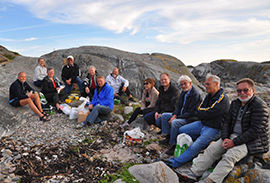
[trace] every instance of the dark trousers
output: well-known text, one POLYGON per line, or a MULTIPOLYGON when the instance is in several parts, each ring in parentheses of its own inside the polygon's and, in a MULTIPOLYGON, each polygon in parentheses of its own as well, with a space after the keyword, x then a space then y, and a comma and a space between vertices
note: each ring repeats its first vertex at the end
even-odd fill
POLYGON ((146 108, 142 110, 141 111, 141 107, 138 107, 138 109, 137 107, 131 116, 127 123, 130 124, 136 119, 139 114, 143 114, 144 115, 152 111, 154 111, 154 108, 146 108))
POLYGON ((67 97, 67 95, 65 94, 59 94, 55 92, 51 93, 44 94, 45 97, 48 102, 52 102, 55 106, 58 102, 59 104, 61 100, 62 103, 67 97))
POLYGON ((86 97, 88 96, 90 99, 91 101, 92 99, 93 98, 95 89, 93 89, 89 88, 90 92, 88 93, 85 92, 85 89, 84 91, 81 95, 81 96, 86 97))
POLYGON ((122 95, 125 93, 129 98, 130 93, 131 94, 128 87, 127 87, 125 92, 122 91, 124 85, 122 82, 121 88, 120 86, 119 90, 117 94, 119 95, 114 97, 114 98, 120 100, 122 104, 126 102, 121 96, 122 95))

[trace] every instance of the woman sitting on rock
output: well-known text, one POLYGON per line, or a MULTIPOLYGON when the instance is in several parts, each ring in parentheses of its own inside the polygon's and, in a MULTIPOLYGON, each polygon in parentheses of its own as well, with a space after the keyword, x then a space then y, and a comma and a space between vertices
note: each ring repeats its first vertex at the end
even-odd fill
POLYGON ((59 103, 64 100, 65 100, 66 96, 65 94, 58 94, 58 92, 60 89, 60 84, 56 79, 54 76, 54 69, 52 68, 48 68, 47 76, 42 80, 42 93, 43 93, 45 97, 48 102, 53 102, 53 103, 56 107, 57 110, 60 114, 61 110, 58 108, 60 107, 59 103))
POLYGON ((152 111, 154 111, 155 108, 155 104, 158 98, 159 93, 155 87, 154 88, 155 83, 154 79, 150 78, 146 78, 148 79, 145 79, 143 84, 145 89, 143 91, 141 102, 141 107, 136 108, 132 115, 131 115, 130 119, 125 122, 122 126, 124 128, 130 126, 130 125, 136 118, 139 114, 143 114, 144 115, 152 111))
POLYGON ((34 73, 34 85, 38 87, 41 87, 42 81, 44 78, 45 77, 47 76, 47 68, 45 64, 45 59, 43 58, 39 58, 38 61, 38 66, 35 68, 34 73))

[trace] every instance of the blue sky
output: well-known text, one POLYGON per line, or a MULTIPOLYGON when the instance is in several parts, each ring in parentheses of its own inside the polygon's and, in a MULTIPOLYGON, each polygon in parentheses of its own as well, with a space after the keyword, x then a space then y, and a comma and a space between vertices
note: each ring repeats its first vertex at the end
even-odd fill
POLYGON ((149 0, 79 0, 44 0, 0 0, 0 44, 11 50, 26 56, 40 56, 58 49, 63 49, 88 45, 106 46, 137 53, 152 53, 156 52, 169 54, 181 60, 187 65, 195 66, 203 62, 210 62, 219 59, 235 59, 239 61, 254 61, 261 62, 270 60, 270 0, 264 0, 257 1, 253 0, 149 0))

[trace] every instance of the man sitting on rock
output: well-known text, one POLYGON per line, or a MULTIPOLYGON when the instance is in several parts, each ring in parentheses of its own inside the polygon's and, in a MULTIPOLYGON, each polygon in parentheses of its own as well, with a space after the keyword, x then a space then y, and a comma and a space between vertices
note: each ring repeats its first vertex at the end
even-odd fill
POLYGON ((24 72, 20 72, 18 75, 18 79, 11 84, 9 92, 9 103, 14 107, 19 107, 27 105, 40 117, 40 120, 44 122, 49 121, 48 115, 44 112, 43 112, 40 100, 39 95, 37 92, 32 89, 26 81, 27 77, 25 73, 24 72))
POLYGON ((97 82, 98 86, 95 90, 94 96, 89 106, 90 113, 87 117, 85 121, 77 125, 77 128, 81 128, 87 125, 88 124, 93 125, 95 121, 95 123, 105 123, 97 116, 102 115, 106 115, 110 114, 113 109, 114 103, 114 91, 112 87, 105 82, 105 78, 102 76, 97 76, 97 82))
POLYGON ((129 85, 129 81, 121 76, 120 77, 118 68, 114 68, 111 74, 110 74, 106 77, 106 81, 109 85, 113 87, 114 91, 114 98, 120 100, 122 104, 127 104, 128 102, 124 100, 121 96, 124 92, 128 96, 130 101, 134 102, 134 100, 131 93, 130 92, 128 87, 129 85))
POLYGON ((64 81, 65 85, 65 93, 69 94, 72 91, 74 83, 77 83, 79 87, 81 93, 83 92, 82 81, 80 77, 79 78, 80 72, 79 67, 75 62, 74 64, 74 59, 71 55, 67 57, 67 59, 68 63, 63 67, 61 76, 63 81, 64 81))
POLYGON ((269 124, 268 120, 269 116, 268 112, 267 105, 262 99, 254 95, 255 87, 254 83, 250 78, 245 78, 237 81, 237 92, 238 98, 232 101, 229 112, 222 128, 221 138, 216 142, 210 145, 189 170, 178 172, 183 176, 197 181, 197 177, 201 176, 213 163, 221 158, 221 159, 207 179, 200 181, 210 183, 214 182, 221 183, 226 176, 233 168, 235 163, 239 161, 247 155, 261 154, 269 151, 269 124))
POLYGON ((167 112, 173 112, 175 109, 180 93, 180 92, 171 82, 170 77, 168 73, 161 73, 160 78, 161 85, 159 88, 159 95, 155 105, 155 110, 149 113, 144 116, 144 120, 146 121, 148 125, 154 125, 160 128, 161 128, 161 118, 162 113, 167 112))
POLYGON ((83 82, 84 92, 83 96, 89 96, 91 100, 94 94, 94 92, 97 86, 97 78, 98 74, 95 67, 93 66, 89 66, 89 72, 87 76, 86 77, 83 82))
POLYGON ((195 115, 197 111, 197 109, 202 100, 202 98, 200 94, 192 85, 192 80, 186 75, 181 75, 178 81, 182 90, 175 111, 172 113, 163 113, 161 117, 161 125, 162 133, 167 135, 165 139, 165 140, 159 142, 163 144, 168 144, 169 142, 173 146, 165 153, 173 156, 176 145, 176 141, 179 130, 180 127, 197 120, 198 119, 195 115))
POLYGON ((207 74, 205 84, 206 89, 208 94, 198 108, 197 115, 196 115, 200 121, 196 121, 192 123, 184 125, 179 129, 179 133, 185 133, 191 136, 192 140, 194 141, 192 145, 182 154, 178 157, 169 159, 168 165, 174 168, 179 167, 183 165, 187 162, 193 159, 199 152, 207 147, 212 141, 217 140, 220 136, 221 125, 224 121, 230 106, 229 99, 222 89, 220 89, 220 79, 217 75, 207 74))

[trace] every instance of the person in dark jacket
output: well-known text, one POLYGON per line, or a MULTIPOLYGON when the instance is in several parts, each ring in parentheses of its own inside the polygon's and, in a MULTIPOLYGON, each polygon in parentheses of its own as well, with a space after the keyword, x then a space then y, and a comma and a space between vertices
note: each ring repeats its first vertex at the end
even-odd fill
POLYGON ((222 128, 221 138, 217 141, 209 146, 191 168, 191 169, 180 173, 185 176, 196 181, 197 177, 202 175, 215 161, 221 159, 216 166, 211 174, 203 181, 211 183, 214 182, 221 183, 226 176, 233 168, 235 163, 239 161, 246 156, 265 153, 269 151, 269 123, 268 121, 269 117, 267 105, 262 99, 254 95, 255 87, 254 83, 250 78, 245 78, 237 81, 237 93, 238 97, 236 100, 232 101, 229 112, 222 128))
POLYGON ((41 121, 45 122, 51 120, 47 117, 49 116, 43 111, 38 93, 39 92, 34 91, 26 81, 27 77, 25 73, 24 72, 20 72, 18 75, 18 79, 11 84, 9 91, 9 103, 14 107, 19 107, 27 105, 39 116, 41 121))
POLYGON ((83 85, 84 91, 83 95, 84 97, 89 96, 91 100, 94 94, 94 92, 98 85, 97 84, 97 79, 96 79, 98 75, 98 74, 95 67, 93 66, 89 66, 88 72, 89 70, 89 72, 85 79, 84 78, 83 85))
POLYGON ((79 87, 81 93, 83 93, 82 81, 80 77, 80 71, 79 67, 75 62, 74 64, 74 59, 71 55, 67 57, 67 59, 68 63, 63 67, 61 76, 63 81, 64 81, 65 85, 65 93, 69 94, 72 91, 74 83, 77 83, 79 87))
POLYGON ((54 77, 54 69, 52 68, 48 68, 47 75, 42 81, 42 90, 41 90, 45 97, 48 102, 53 102, 54 106, 55 105, 58 112, 61 113, 61 110, 59 109, 60 105, 59 103, 64 101, 66 97, 66 95, 64 94, 59 94, 60 90, 61 90, 59 81, 54 77))
POLYGON ((155 110, 149 113, 144 116, 144 120, 149 124, 147 125, 152 125, 152 124, 160 128, 161 128, 161 118, 162 113, 167 112, 173 112, 175 109, 180 93, 180 92, 176 87, 171 84, 169 74, 167 73, 163 73, 160 75, 160 79, 161 85, 159 88, 159 95, 155 105, 155 110))
POLYGON ((166 140, 160 141, 160 143, 165 144, 171 143, 171 147, 167 152, 166 150, 166 154, 171 155, 173 156, 176 145, 176 141, 179 130, 180 127, 197 120, 199 119, 194 115, 196 115, 197 109, 202 100, 202 98, 200 94, 192 85, 192 80, 186 75, 181 75, 178 81, 182 90, 175 111, 172 113, 163 113, 161 117, 162 128, 162 133, 167 135, 165 139, 166 140))
POLYGON ((89 109, 91 112, 87 117, 85 121, 77 125, 76 128, 81 128, 87 125, 88 124, 92 125, 95 123, 100 123, 104 122, 97 116, 102 115, 106 115, 110 114, 113 109, 114 103, 114 91, 112 87, 108 84, 105 82, 105 78, 102 76, 98 76, 97 79, 98 86, 95 90, 94 96, 89 106, 89 109))
POLYGON ((197 112, 196 116, 197 116, 199 120, 183 126, 179 129, 179 134, 183 133, 187 134, 191 137, 194 142, 184 153, 177 157, 169 159, 168 165, 175 168, 179 167, 183 165, 187 162, 193 159, 199 152, 207 147, 213 140, 217 140, 220 136, 221 130, 221 125, 224 121, 229 110, 230 105, 228 97, 220 87, 220 79, 217 75, 207 74, 205 84, 206 89, 208 94, 199 106, 197 112))

